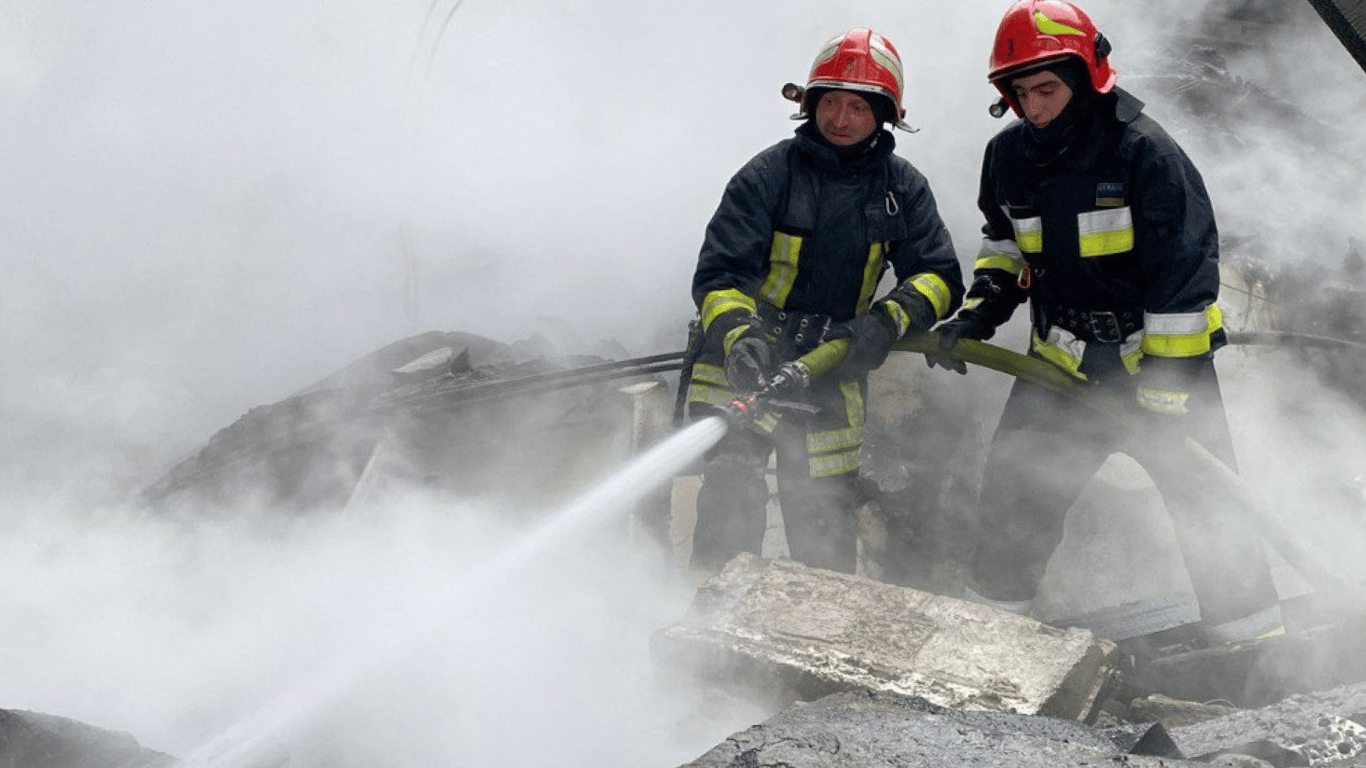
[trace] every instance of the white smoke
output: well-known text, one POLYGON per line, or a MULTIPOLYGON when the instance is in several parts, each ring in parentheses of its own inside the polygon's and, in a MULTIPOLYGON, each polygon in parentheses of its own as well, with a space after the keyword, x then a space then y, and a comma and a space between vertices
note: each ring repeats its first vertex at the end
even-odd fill
MULTIPOLYGON (((922 131, 898 136, 898 151, 926 172, 968 269, 980 226, 974 200, 982 146, 1002 124, 987 116, 986 55, 1004 2, 982 0, 930 7, 902 2, 695 2, 683 7, 613 0, 584 4, 464 2, 185 5, 129 0, 27 0, 0 8, 0 123, 8 150, 0 158, 0 418, 8 427, 0 437, 0 707, 45 711, 131 732, 150 747, 184 754, 325 663, 385 642, 391 618, 433 601, 482 557, 517 540, 485 509, 413 500, 376 518, 282 522, 266 512, 219 510, 216 522, 190 524, 136 517, 122 501, 253 405, 276 401, 385 343, 425 329, 477 331, 508 342, 550 322, 589 338, 616 337, 640 355, 681 347, 698 241, 728 177, 754 153, 789 134, 792 105, 778 97, 783 82, 801 81, 820 41, 854 25, 869 25, 895 42, 906 64, 908 120, 922 131)), ((721 719, 680 742, 676 726, 688 717, 691 693, 650 688, 648 633, 678 618, 687 597, 623 548, 592 559, 572 548, 490 594, 486 607, 436 620, 439 642, 318 709, 315 737, 289 745, 301 760, 316 756, 329 740, 355 764, 667 765, 687 760, 748 721, 721 719)), ((1304 157, 1283 133, 1248 126, 1257 146, 1231 154, 1181 133, 1231 230, 1302 234, 1272 252, 1278 263, 1330 264, 1362 211, 1359 189, 1341 166, 1304 157)), ((1361 144, 1366 79, 1323 27, 1301 17, 1284 47, 1250 52, 1229 66, 1361 144)), ((1236 429, 1245 467, 1310 462, 1325 447, 1345 475, 1362 464, 1350 432, 1312 431, 1352 406, 1325 396, 1297 422, 1257 421, 1306 440, 1292 456, 1248 428, 1236 429)), ((1087 8, 1113 41, 1120 66, 1172 23, 1119 0, 1096 0, 1087 8)), ((1275 366, 1251 365, 1229 384, 1234 424, 1268 411, 1275 366)), ((1000 381, 975 371, 970 381, 986 379, 983 412, 999 409, 1000 381)))

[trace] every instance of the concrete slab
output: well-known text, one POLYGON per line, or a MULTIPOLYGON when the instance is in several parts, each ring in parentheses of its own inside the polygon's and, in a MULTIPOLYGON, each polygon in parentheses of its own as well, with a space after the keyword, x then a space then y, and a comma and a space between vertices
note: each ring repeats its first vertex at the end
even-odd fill
POLYGON ((855 576, 811 568, 790 560, 765 560, 743 553, 702 586, 683 621, 657 633, 653 645, 660 665, 717 685, 764 691, 779 700, 812 700, 835 692, 862 689, 921 696, 932 703, 948 707, 1082 718, 1089 713, 1112 669, 1113 645, 1082 629, 1060 629, 977 604, 855 576))
POLYGON ((1366 683, 1290 697, 1276 704, 1258 709, 1235 711, 1223 717, 1169 729, 1169 735, 1187 758, 1198 758, 1218 754, 1235 753, 1252 755, 1276 765, 1361 765, 1366 759, 1366 729, 1362 725, 1366 720, 1366 683))
POLYGON ((1124 765, 1133 768, 1228 765, 1224 762, 1204 763, 1127 752, 1099 733, 1072 721, 992 712, 964 712, 936 706, 920 698, 864 691, 839 693, 785 710, 769 720, 734 735, 683 768, 732 768, 736 766, 784 766, 788 768, 858 767, 863 768, 903 768, 907 766, 973 766, 977 768, 1063 768, 1070 766, 1124 765))

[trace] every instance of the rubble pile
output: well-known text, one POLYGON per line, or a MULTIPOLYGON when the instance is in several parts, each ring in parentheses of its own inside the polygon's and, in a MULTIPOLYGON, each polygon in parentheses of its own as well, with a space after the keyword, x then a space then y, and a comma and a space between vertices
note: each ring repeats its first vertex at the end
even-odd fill
POLYGON ((730 696, 749 696, 778 714, 729 738, 683 768, 738 768, 763 764, 803 768, 924 765, 1039 766, 1127 765, 1322 766, 1366 765, 1366 669, 1350 660, 1366 657, 1361 620, 1333 628, 1337 648, 1321 632, 1147 659, 1135 657, 1135 645, 1102 640, 1083 628, 1062 629, 981 605, 791 563, 740 555, 700 588, 689 614, 657 635, 653 649, 667 680, 685 674, 730 696), (1257 665, 1303 668, 1318 661, 1320 691, 1287 696, 1268 692, 1266 706, 1240 708, 1227 701, 1202 703, 1174 698, 1153 690, 1181 688, 1202 696, 1237 688, 1257 665))

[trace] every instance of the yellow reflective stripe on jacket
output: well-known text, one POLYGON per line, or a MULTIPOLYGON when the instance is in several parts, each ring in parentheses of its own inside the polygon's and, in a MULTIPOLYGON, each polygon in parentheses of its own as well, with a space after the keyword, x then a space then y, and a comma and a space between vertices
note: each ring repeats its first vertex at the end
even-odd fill
POLYGON ((783 308, 798 275, 798 264, 803 240, 800 236, 775 231, 769 255, 769 272, 760 291, 761 296, 778 308, 783 308))
MULTIPOLYGON (((723 407, 735 399, 736 395, 725 374, 724 368, 713 364, 698 362, 694 364, 688 392, 688 402, 717 407, 723 407)), ((753 426, 763 432, 770 433, 775 429, 780 420, 780 416, 773 413, 764 413, 753 422, 753 426)))
POLYGON ((781 417, 777 414, 768 411, 760 416, 752 422, 752 426, 760 431, 771 434, 777 426, 781 417))
POLYGON ((1222 314, 1216 304, 1211 304, 1203 312, 1181 313, 1144 313, 1144 335, 1142 347, 1145 354, 1159 357, 1182 358, 1195 357, 1208 353, 1211 347, 1210 335, 1222 327, 1222 314))
POLYGON ((855 310, 856 314, 862 314, 865 308, 869 307, 883 272, 884 262, 884 246, 882 242, 874 242, 870 248, 865 265, 861 287, 855 310))
MULTIPOLYGON (((1064 329, 1055 326, 1050 329, 1047 339, 1040 338, 1036 329, 1032 332, 1031 346, 1034 351, 1046 360, 1082 380, 1088 379, 1080 370, 1087 343, 1064 329)), ((1140 329, 1119 345, 1118 351, 1123 365, 1130 374, 1138 373, 1143 355, 1142 342, 1145 333, 1140 329)))
POLYGON ((733 346, 750 328, 747 324, 741 323, 727 332, 722 341, 722 349, 724 354, 729 354, 733 346))
POLYGON ((688 401, 721 407, 735 398, 723 368, 712 364, 697 362, 693 368, 688 393, 688 401))
POLYGON ((932 305, 936 319, 942 318, 948 309, 950 298, 950 289, 946 282, 937 274, 927 272, 914 275, 905 282, 926 298, 932 305))
POLYGON ((1031 348, 1044 359, 1075 377, 1082 380, 1087 380, 1087 376, 1079 370, 1087 343, 1061 327, 1054 326, 1049 330, 1047 339, 1040 337, 1036 328, 1031 332, 1031 348))
POLYGON ((808 449, 812 455, 829 453, 861 446, 863 437, 863 431, 862 426, 810 433, 807 437, 808 449))
POLYGON ((974 266, 974 270, 995 269, 1002 270, 1018 278, 1024 272, 1026 264, 1019 247, 1013 240, 996 240, 984 239, 981 245, 977 259, 974 266))
POLYGON ((712 323, 719 316, 733 310, 741 310, 751 315, 757 311, 757 306, 755 300, 738 289, 731 288, 711 292, 706 295, 701 307, 700 314, 703 330, 708 331, 712 323))
POLYGON ((809 476, 814 479, 841 475, 858 471, 860 462, 860 452, 858 448, 841 453, 818 457, 812 456, 809 462, 809 476))
POLYGON ((1042 225, 1042 217, 1030 217, 1021 219, 1011 218, 1010 220, 1015 233, 1015 242, 1022 253, 1039 253, 1043 252, 1042 225))
POLYGON ((1144 331, 1140 330, 1134 333, 1121 345, 1119 350, 1122 363, 1129 374, 1133 375, 1139 372, 1141 365, 1141 361, 1144 355, 1142 347, 1142 340, 1144 336, 1144 331))
POLYGON ((809 476, 813 478, 829 477, 857 471, 859 467, 860 452, 863 441, 865 424, 865 407, 860 383, 853 381, 840 383, 840 389, 846 408, 847 427, 808 434, 807 439, 809 476))
POLYGON ((1134 247, 1134 232, 1131 211, 1128 206, 1118 208, 1090 211, 1078 214, 1079 249, 1081 257, 1086 258, 1129 252, 1134 247))

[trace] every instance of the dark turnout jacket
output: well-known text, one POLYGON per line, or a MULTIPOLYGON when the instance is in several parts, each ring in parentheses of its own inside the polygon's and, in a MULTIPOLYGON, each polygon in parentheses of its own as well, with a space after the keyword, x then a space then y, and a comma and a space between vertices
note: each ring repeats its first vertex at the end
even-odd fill
POLYGON ((1190 358, 1202 356, 1223 343, 1222 322, 1215 302, 1218 290, 1218 236, 1211 204, 1200 174, 1183 151, 1161 126, 1142 112, 1142 102, 1118 88, 1111 95, 1098 98, 1081 142, 1059 157, 1048 157, 1034 144, 1027 125, 1018 119, 988 142, 982 167, 979 206, 986 219, 983 242, 964 312, 975 312, 999 326, 1022 301, 1031 300, 1035 352, 1073 371, 1083 345, 1095 342, 1121 344, 1126 364, 1136 371, 1141 357, 1190 358))
POLYGON ((938 319, 951 314, 960 304, 963 290, 961 268, 925 177, 909 162, 893 154, 895 141, 890 131, 880 130, 872 147, 860 157, 841 160, 809 121, 797 129, 794 136, 759 153, 732 177, 707 228, 691 290, 705 328, 719 315, 737 309, 761 313, 767 308, 847 320, 867 312, 882 275, 890 266, 900 284, 912 280, 934 305, 938 319))

